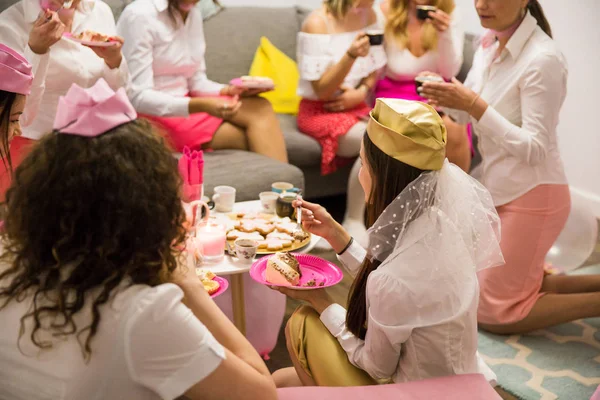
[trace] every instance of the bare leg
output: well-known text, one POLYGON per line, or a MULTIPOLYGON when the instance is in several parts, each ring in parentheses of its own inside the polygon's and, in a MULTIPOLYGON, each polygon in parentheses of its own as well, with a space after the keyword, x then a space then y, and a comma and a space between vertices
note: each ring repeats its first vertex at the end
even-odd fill
POLYGON ((289 367, 287 368, 283 368, 274 372, 272 375, 277 388, 292 387, 299 387, 304 386, 298 375, 294 367, 289 367))
POLYGON ((242 98, 242 105, 239 111, 231 118, 226 121, 229 122, 244 130, 247 138, 249 150, 285 163, 289 162, 288 161, 286 148, 279 122, 270 104, 266 99, 259 97, 242 98))
POLYGON ((548 275, 544 277, 541 292, 557 293, 561 294, 586 293, 600 292, 600 275, 580 275, 576 276, 558 275, 548 275))
POLYGON ((539 299, 535 304, 528 315, 522 320, 515 323, 503 325, 497 325, 479 324, 481 328, 492 333, 499 334, 521 334, 584 318, 600 317, 600 292, 592 293, 562 294, 549 293, 539 299))
POLYGON ((246 136, 244 130, 228 122, 223 122, 219 127, 213 136, 212 141, 203 146, 203 148, 211 148, 216 150, 227 149, 248 150, 248 145, 246 136))
POLYGON ((471 165, 471 155, 466 126, 458 124, 446 115, 444 115, 443 118, 447 131, 447 138, 446 155, 449 161, 462 169, 468 173, 471 165))

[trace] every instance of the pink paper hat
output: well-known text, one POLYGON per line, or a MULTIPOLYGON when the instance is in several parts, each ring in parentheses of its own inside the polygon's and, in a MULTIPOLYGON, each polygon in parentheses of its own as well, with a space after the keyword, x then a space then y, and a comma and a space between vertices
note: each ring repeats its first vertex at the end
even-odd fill
POLYGON ((3 44, 0 44, 0 90, 29 96, 33 79, 32 68, 28 61, 21 55, 9 47, 3 44))
POLYGON ((74 83, 65 96, 60 96, 53 129, 61 133, 89 137, 96 137, 118 126, 136 119, 138 115, 129 100, 123 87, 115 92, 111 89, 104 79, 100 78, 92 88, 84 89, 74 83))

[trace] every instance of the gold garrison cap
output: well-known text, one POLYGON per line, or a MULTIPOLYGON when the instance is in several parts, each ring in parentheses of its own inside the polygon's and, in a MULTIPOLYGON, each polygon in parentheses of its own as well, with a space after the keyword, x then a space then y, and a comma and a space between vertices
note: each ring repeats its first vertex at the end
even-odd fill
POLYGON ((445 159, 445 150, 447 139, 447 133, 443 121, 434 108, 424 103, 399 99, 378 98, 374 108, 371 112, 367 128, 367 133, 372 142, 387 155, 404 163, 423 170, 441 170, 445 159))

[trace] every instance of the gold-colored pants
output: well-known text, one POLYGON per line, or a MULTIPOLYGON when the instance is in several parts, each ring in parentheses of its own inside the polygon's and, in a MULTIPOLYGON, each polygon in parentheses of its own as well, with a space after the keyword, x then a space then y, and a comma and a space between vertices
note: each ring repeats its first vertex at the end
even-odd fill
POLYGON ((337 340, 328 330, 319 319, 319 314, 310 307, 301 305, 290 318, 286 327, 286 341, 289 353, 295 368, 302 382, 307 386, 359 386, 374 385, 378 383, 364 371, 352 365, 349 361, 346 353, 337 340))

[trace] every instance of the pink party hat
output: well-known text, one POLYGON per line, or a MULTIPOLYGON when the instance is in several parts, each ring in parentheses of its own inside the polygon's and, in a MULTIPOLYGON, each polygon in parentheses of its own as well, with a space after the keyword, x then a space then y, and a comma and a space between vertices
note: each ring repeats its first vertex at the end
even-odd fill
POLYGON ((61 133, 89 137, 96 137, 118 126, 136 119, 137 113, 129 101, 124 88, 120 88, 115 92, 111 89, 104 79, 100 78, 92 88, 84 89, 74 83, 65 96, 60 96, 53 129, 61 133))
POLYGON ((30 95, 33 78, 32 67, 24 57, 9 47, 3 44, 0 44, 0 90, 25 95, 30 95))

